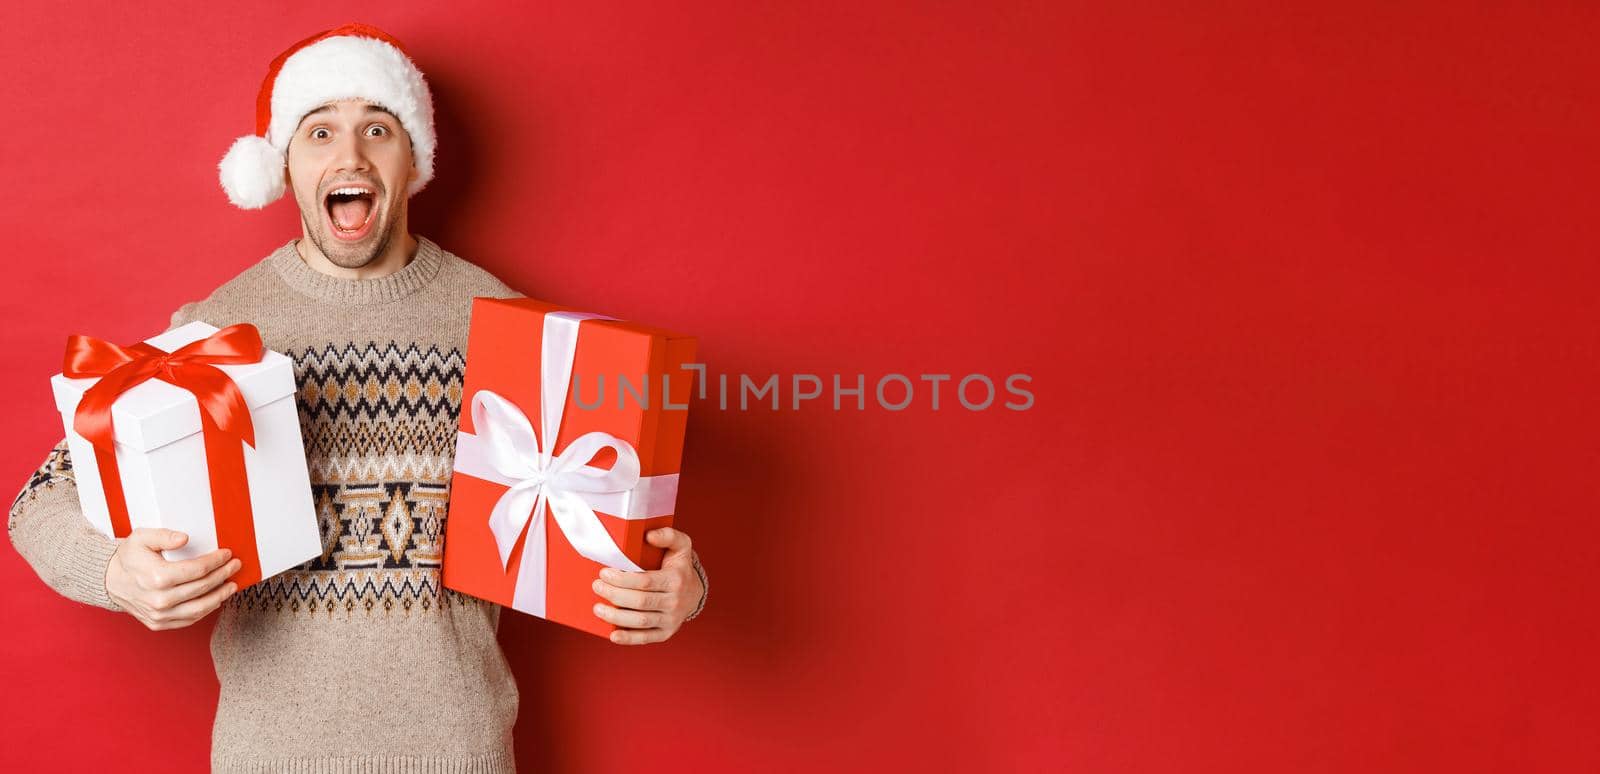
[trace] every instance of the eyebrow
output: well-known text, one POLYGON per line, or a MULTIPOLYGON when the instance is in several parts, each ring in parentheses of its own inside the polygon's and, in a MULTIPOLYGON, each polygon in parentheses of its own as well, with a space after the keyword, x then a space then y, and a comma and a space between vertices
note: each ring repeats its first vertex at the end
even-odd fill
MULTIPOLYGON (((384 107, 367 103, 365 107, 365 113, 370 114, 376 112, 386 114, 398 121, 398 117, 384 107)), ((302 123, 313 116, 321 113, 333 111, 334 106, 331 102, 309 112, 301 119, 302 123)))

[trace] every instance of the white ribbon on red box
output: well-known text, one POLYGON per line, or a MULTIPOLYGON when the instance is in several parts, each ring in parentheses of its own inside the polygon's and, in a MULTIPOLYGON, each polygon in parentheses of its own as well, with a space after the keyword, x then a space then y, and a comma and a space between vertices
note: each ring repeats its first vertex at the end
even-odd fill
POLYGON ((617 318, 582 312, 550 312, 544 318, 541 358, 541 430, 538 435, 517 405, 490 390, 478 390, 472 397, 470 410, 476 434, 458 433, 454 471, 509 487, 490 513, 489 522, 504 569, 509 567, 510 553, 524 530, 529 534, 522 551, 512 607, 525 612, 544 617, 547 582, 547 531, 544 517, 546 504, 571 546, 582 556, 616 569, 642 571, 615 543, 596 514, 597 510, 619 518, 634 520, 673 514, 679 475, 641 476, 638 454, 631 444, 606 432, 592 431, 572 440, 560 454, 552 453, 566 404, 581 320, 617 318), (586 464, 603 448, 614 449, 617 459, 609 470, 586 464))

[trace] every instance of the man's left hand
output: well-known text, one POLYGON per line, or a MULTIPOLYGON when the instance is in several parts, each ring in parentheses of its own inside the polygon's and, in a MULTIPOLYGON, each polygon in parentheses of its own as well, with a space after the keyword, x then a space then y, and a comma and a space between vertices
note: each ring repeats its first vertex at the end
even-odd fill
POLYGON ((610 636, 611 641, 620 644, 644 644, 664 641, 673 635, 698 605, 705 591, 693 566, 694 559, 689 535, 669 527, 650 530, 645 537, 650 544, 667 549, 660 570, 638 572, 604 568, 593 585, 594 591, 614 604, 597 603, 594 609, 597 617, 618 627, 610 636))

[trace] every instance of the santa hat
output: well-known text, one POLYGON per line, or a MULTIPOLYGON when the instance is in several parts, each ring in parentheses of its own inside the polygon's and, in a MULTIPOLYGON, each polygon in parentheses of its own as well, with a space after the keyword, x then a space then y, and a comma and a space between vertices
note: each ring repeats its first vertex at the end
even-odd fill
POLYGON ((256 134, 239 137, 218 164, 222 187, 233 204, 244 209, 258 209, 280 198, 285 191, 284 171, 288 144, 304 115, 330 102, 345 99, 364 99, 390 110, 409 135, 418 177, 408 185, 407 196, 417 193, 433 178, 435 138, 431 94, 422 73, 405 53, 399 41, 374 27, 353 22, 298 42, 273 60, 256 99, 256 134))

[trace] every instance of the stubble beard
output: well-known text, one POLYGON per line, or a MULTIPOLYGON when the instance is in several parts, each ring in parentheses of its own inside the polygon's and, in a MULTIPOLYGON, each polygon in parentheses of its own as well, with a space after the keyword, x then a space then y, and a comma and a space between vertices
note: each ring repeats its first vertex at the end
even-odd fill
MULTIPOLYGON (((348 245, 330 236, 323 219, 328 217, 325 211, 320 212, 317 224, 305 223, 307 208, 301 207, 302 220, 314 244, 325 258, 334 265, 346 269, 363 268, 384 254, 392 238, 396 222, 393 210, 374 214, 373 218, 383 218, 383 223, 375 224, 374 231, 379 231, 378 226, 382 227, 376 238, 370 242, 370 248, 360 244, 348 245)), ((320 201, 316 206, 321 209, 320 201)))

